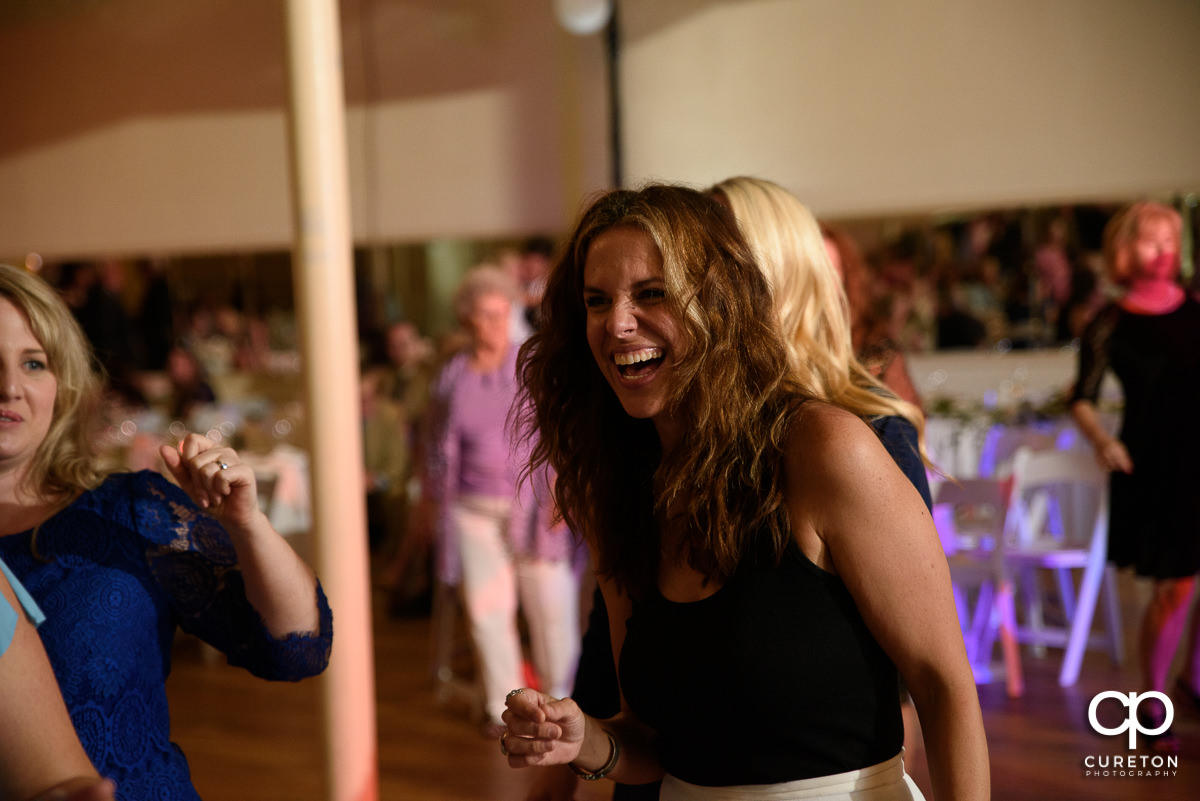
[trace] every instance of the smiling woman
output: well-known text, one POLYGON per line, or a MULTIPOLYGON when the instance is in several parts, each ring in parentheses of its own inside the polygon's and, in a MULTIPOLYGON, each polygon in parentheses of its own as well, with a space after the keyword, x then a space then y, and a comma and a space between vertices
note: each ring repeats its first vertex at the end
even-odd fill
POLYGON ((639 228, 621 226, 599 235, 590 246, 584 272, 584 303, 587 308, 587 336, 592 355, 627 412, 633 417, 653 420, 661 437, 675 435, 663 430, 670 423, 665 415, 674 361, 679 352, 679 334, 674 315, 666 299, 662 259, 652 239, 639 228))
MULTIPOLYGON (((618 564, 634 584, 649 582, 659 555, 645 550, 640 504, 653 502, 646 493, 656 464, 660 492, 684 505, 666 518, 664 538, 678 537, 687 517, 712 518, 715 530, 728 530, 736 516, 724 491, 737 477, 728 468, 735 463, 759 472, 763 455, 760 444, 780 435, 772 421, 754 414, 763 408, 765 390, 781 385, 788 359, 771 316, 761 312, 773 307, 769 289, 730 213, 701 193, 670 186, 650 186, 639 192, 614 191, 587 209, 546 287, 543 326, 527 346, 523 379, 533 398, 543 438, 534 451, 538 459, 562 447, 558 492, 583 505, 580 522, 609 534, 594 554, 602 573, 618 564), (658 366, 625 376, 617 362, 642 358, 650 346, 664 350, 658 366), (682 431, 691 431, 678 448, 666 447, 682 431), (609 492, 628 502, 612 505, 604 500, 609 492), (621 465, 613 474, 596 465, 621 465)), ((767 521, 778 538, 778 475, 766 475, 768 504, 742 509, 753 522, 767 521)), ((737 552, 717 536, 711 546, 690 558, 721 565, 718 572, 728 575, 737 564, 737 552)))
POLYGON ((607 609, 622 694, 622 712, 604 722, 583 714, 574 700, 523 689, 508 694, 500 747, 512 767, 568 763, 579 776, 639 785, 663 778, 662 799, 919 799, 922 794, 903 771, 898 671, 912 692, 926 735, 933 788, 939 797, 979 800, 988 796, 987 756, 978 701, 958 626, 945 559, 925 504, 862 418, 809 397, 795 381, 766 281, 729 210, 706 195, 679 186, 654 186, 605 194, 585 211, 547 284, 540 329, 521 351, 522 379, 532 402, 527 421, 538 435, 531 464, 555 468, 558 508, 590 545, 607 609))

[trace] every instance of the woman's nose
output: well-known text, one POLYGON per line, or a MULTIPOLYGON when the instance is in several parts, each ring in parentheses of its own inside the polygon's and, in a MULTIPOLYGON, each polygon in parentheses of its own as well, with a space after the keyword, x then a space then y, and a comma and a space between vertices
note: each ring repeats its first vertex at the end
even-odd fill
POLYGON ((617 336, 628 334, 636 329, 637 323, 634 304, 630 302, 618 302, 613 305, 608 321, 610 334, 617 336))
POLYGON ((19 396, 20 392, 19 382, 17 380, 17 375, 15 370, 7 367, 0 367, 0 397, 7 399, 11 399, 19 396))

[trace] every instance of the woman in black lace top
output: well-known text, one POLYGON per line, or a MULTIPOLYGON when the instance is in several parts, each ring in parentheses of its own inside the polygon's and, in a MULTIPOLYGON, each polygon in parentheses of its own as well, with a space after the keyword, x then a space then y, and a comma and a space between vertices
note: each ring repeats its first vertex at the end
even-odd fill
MULTIPOLYGON (((1196 574, 1200 569, 1200 499, 1195 490, 1195 458, 1200 449, 1200 429, 1186 422, 1200 409, 1200 306, 1178 283, 1181 219, 1174 209, 1157 203, 1138 203, 1115 215, 1105 232, 1105 253, 1111 278, 1127 290, 1118 301, 1100 310, 1084 332, 1071 413, 1094 447, 1098 461, 1112 474, 1108 558, 1120 567, 1133 566, 1138 575, 1154 579, 1154 595, 1142 623, 1138 652, 1146 690, 1163 691, 1171 665, 1185 629, 1196 574), (1120 429, 1115 437, 1101 424, 1096 407, 1104 375, 1110 367, 1123 388, 1124 404, 1120 429)), ((1180 691, 1194 699, 1200 686, 1200 665, 1194 630, 1182 674, 1177 683, 1180 691)), ((1167 736, 1157 742, 1170 749, 1175 741, 1167 736)))

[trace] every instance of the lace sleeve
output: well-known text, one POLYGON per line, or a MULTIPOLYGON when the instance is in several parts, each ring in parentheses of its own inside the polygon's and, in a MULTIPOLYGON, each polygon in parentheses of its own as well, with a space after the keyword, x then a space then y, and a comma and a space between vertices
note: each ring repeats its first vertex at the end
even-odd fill
POLYGON ((1109 344, 1119 316, 1119 307, 1112 305, 1100 310, 1085 329, 1082 335, 1079 354, 1077 378, 1068 403, 1085 400, 1095 403, 1099 397, 1102 383, 1109 364, 1109 344))
POLYGON ((332 613, 319 582, 316 589, 320 623, 319 632, 296 632, 277 639, 268 632, 262 620, 247 599, 235 549, 226 531, 216 520, 199 510, 182 490, 155 473, 147 471, 138 475, 132 490, 134 525, 147 545, 146 559, 150 570, 169 603, 181 628, 226 653, 230 665, 243 667, 261 678, 295 681, 320 673, 328 663, 332 640, 332 613))

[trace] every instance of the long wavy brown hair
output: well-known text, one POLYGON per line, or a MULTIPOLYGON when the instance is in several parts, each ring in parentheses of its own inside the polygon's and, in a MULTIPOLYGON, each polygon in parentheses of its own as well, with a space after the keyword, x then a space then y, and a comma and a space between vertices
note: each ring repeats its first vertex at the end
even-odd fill
POLYGON ((585 209, 547 281, 539 331, 521 347, 519 369, 529 402, 523 405, 525 433, 533 439, 531 469, 547 463, 557 472, 556 499, 565 520, 591 544, 599 572, 638 595, 655 582, 659 560, 681 558, 710 580, 725 582, 746 557, 779 559, 791 535, 783 503, 785 439, 792 419, 805 398, 790 375, 787 351, 777 325, 769 288, 729 211, 706 195, 689 188, 660 184, 602 194, 585 209), (619 226, 635 227, 649 235, 662 257, 667 300, 684 333, 667 410, 684 433, 678 442, 664 454, 652 421, 628 416, 592 357, 587 338, 582 276, 590 247, 599 235, 619 226))

